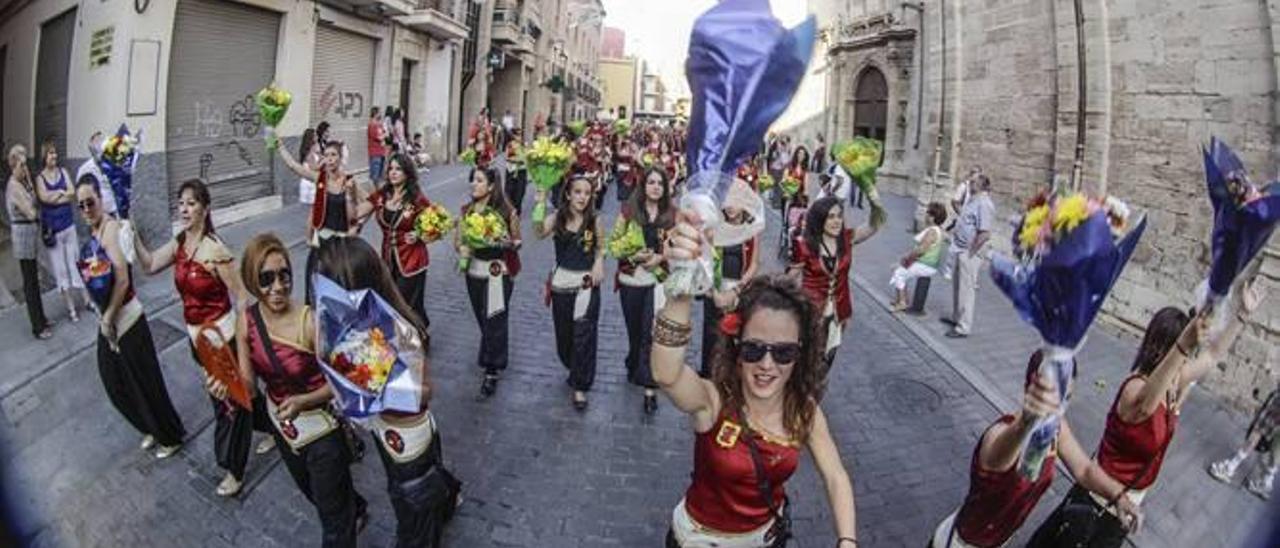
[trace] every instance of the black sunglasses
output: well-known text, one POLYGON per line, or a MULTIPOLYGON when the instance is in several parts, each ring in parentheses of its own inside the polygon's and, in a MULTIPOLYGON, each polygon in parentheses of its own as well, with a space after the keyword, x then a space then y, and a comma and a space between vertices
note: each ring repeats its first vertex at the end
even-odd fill
POLYGON ((268 288, 275 284, 278 279, 283 286, 290 286, 292 282, 292 275, 291 270, 287 268, 276 270, 264 270, 259 272, 258 279, 259 288, 268 288))
POLYGON ((81 210, 88 210, 96 205, 96 200, 92 199, 87 199, 85 200, 81 200, 77 202, 78 208, 81 210))
POLYGON ((788 343, 768 344, 752 340, 743 340, 740 344, 740 357, 742 361, 749 363, 756 363, 762 361, 767 353, 772 355, 774 362, 780 366, 792 365, 799 357, 801 347, 799 343, 788 343))

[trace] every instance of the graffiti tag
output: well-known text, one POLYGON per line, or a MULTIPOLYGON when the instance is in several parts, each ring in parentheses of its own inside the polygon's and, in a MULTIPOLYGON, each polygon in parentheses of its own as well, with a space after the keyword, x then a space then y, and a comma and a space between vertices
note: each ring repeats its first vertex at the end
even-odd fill
POLYGON ((229 119, 233 136, 247 138, 256 137, 261 129, 262 123, 261 116, 251 95, 246 95, 243 99, 232 104, 229 110, 229 119))
POLYGON ((196 137, 202 137, 214 139, 220 137, 223 126, 225 122, 221 109, 209 103, 204 103, 197 101, 194 108, 195 114, 195 125, 194 129, 196 137))

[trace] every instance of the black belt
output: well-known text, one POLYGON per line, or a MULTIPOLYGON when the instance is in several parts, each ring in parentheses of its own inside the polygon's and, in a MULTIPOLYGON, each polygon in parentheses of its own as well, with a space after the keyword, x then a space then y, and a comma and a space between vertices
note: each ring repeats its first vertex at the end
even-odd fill
POLYGON ((35 224, 38 222, 34 220, 11 220, 11 223, 15 225, 22 225, 35 224))

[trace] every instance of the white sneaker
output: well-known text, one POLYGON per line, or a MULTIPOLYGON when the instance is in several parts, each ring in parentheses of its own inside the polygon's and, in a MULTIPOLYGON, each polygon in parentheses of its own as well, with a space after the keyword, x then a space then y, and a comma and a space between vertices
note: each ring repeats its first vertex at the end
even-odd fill
POLYGON ((160 446, 154 453, 155 458, 163 460, 169 458, 181 449, 181 445, 176 445, 172 446, 160 446))
POLYGON ((154 437, 150 435, 145 435, 142 439, 140 445, 140 449, 145 451, 151 449, 156 444, 154 437))
POLYGON ((275 441, 273 437, 269 436, 263 439, 255 446, 255 455, 263 455, 268 453, 274 449, 275 445, 275 441))
POLYGON ((1274 478, 1276 472, 1276 468, 1271 468, 1263 474, 1256 476, 1246 483, 1246 489, 1264 500, 1269 500, 1273 488, 1274 478))
POLYGON ((1228 458, 1223 460, 1211 463, 1208 469, 1209 474, 1215 479, 1224 483, 1230 483, 1241 461, 1232 458, 1228 458))
POLYGON ((239 493, 242 487, 242 482, 236 479, 232 474, 228 473, 217 487, 214 493, 218 496, 225 497, 230 497, 239 493))

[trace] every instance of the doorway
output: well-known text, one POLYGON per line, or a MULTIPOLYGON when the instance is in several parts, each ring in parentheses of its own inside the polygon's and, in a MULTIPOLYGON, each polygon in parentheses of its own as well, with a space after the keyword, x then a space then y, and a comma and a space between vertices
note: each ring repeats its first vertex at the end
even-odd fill
POLYGON ((887 85, 884 75, 880 70, 874 67, 868 67, 859 75, 855 92, 854 135, 875 139, 884 142, 886 134, 887 106, 888 102, 887 85))

